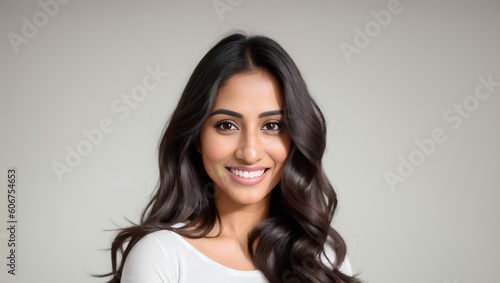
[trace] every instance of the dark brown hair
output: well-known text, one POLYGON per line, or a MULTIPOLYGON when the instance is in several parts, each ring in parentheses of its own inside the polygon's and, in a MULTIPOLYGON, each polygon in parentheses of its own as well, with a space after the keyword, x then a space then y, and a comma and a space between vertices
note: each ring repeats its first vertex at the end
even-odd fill
POLYGON ((321 111, 310 95, 301 74, 292 59, 278 43, 264 36, 246 36, 242 34, 233 34, 221 40, 200 61, 190 78, 163 134, 159 147, 159 183, 155 193, 142 215, 140 224, 120 230, 111 246, 112 272, 103 276, 112 276, 111 282, 119 282, 126 258, 133 246, 146 234, 159 230, 172 230, 184 236, 194 238, 205 237, 214 227, 219 217, 213 199, 213 184, 204 169, 200 155, 194 147, 204 123, 207 119, 213 106, 218 90, 231 76, 259 69, 267 71, 279 81, 283 94, 283 118, 293 144, 285 164, 281 180, 271 193, 270 217, 255 227, 248 238, 248 248, 256 265, 270 282, 361 282, 356 278, 345 275, 338 270, 346 256, 346 246, 341 236, 330 226, 337 204, 336 194, 323 170, 322 159, 326 144, 326 125, 321 111), (326 265, 320 260, 328 237, 331 241, 337 259, 330 265, 326 265), (172 226, 180 222, 188 224, 181 229, 172 226), (252 248, 257 241, 256 249, 252 248))

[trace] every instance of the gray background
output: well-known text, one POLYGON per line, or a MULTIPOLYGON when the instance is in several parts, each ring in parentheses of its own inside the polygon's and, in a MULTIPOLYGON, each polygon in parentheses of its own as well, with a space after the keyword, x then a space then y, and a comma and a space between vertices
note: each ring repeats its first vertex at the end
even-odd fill
MULTIPOLYGON (((7 226, 7 168, 13 166, 18 168, 17 219, 17 276, 8 275, 6 266, 8 230, 0 229, 0 282, 104 282, 90 277, 89 273, 108 272, 110 265, 108 249, 114 233, 103 230, 126 224, 125 217, 135 222, 149 198, 157 180, 156 149, 161 131, 194 67, 209 48, 228 32, 238 29, 254 34, 265 34, 279 41, 296 61, 328 121, 328 146, 324 161, 326 170, 339 195, 340 204, 334 224, 345 238, 353 268, 367 283, 500 282, 500 236, 499 209, 500 129, 500 54, 500 2, 496 1, 349 1, 215 1, 219 6, 227 4, 225 13, 217 12, 213 1, 70 1, 66 4, 52 1, 2 1, 0 5, 0 116, 0 227, 7 226), (86 150, 87 156, 58 179, 53 163, 66 164, 67 150, 90 144, 83 132, 98 128, 102 119, 107 119, 114 130, 86 150), (111 106, 125 107, 120 98, 140 88, 149 66, 168 73, 125 117, 111 106), (446 139, 424 154, 414 141, 428 141, 437 128, 446 139), (494 82, 488 98, 479 99, 474 96, 481 79, 489 76, 494 82), (404 176, 397 172, 401 159, 418 164, 404 176), (388 9, 391 20, 379 25, 373 13, 388 9), (405 178, 391 187, 386 179, 387 171, 405 178), (357 52, 347 56, 340 47, 348 45, 357 52), (43 8, 43 3, 52 3, 50 16, 43 8), (359 30, 366 34, 366 27, 371 35, 364 42, 359 30), (27 27, 23 17, 36 27, 36 32, 27 27), (463 117, 456 111, 462 105, 463 117)), ((485 95, 489 90, 482 86, 479 93, 485 95)))

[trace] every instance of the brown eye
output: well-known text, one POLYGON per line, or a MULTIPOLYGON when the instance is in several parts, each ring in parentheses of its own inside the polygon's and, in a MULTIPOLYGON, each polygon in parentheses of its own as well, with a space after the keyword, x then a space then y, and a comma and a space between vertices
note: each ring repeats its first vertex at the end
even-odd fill
POLYGON ((282 128, 282 124, 277 122, 269 122, 271 123, 266 123, 263 128, 264 130, 269 131, 280 131, 282 128))
POLYGON ((215 125, 215 129, 216 128, 223 131, 228 131, 235 130, 237 129, 233 123, 225 121, 218 123, 215 125))

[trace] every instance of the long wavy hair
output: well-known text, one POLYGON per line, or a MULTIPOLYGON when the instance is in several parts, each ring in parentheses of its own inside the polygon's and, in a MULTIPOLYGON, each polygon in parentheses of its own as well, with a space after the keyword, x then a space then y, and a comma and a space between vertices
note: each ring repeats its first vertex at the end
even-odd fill
POLYGON ((338 271, 346 256, 346 245, 342 238, 331 226, 337 203, 337 196, 323 170, 322 159, 326 144, 326 127, 323 115, 311 96, 295 63, 283 48, 272 39, 262 36, 247 36, 238 33, 227 36, 215 45, 200 61, 189 80, 163 134, 159 147, 159 182, 153 197, 142 214, 140 224, 121 229, 113 241, 111 249, 112 271, 104 276, 112 276, 111 283, 119 282, 125 261, 132 247, 146 234, 159 230, 170 230, 187 237, 194 238, 206 237, 220 219, 214 203, 213 184, 204 168, 201 157, 194 146, 202 127, 209 116, 219 89, 230 77, 237 74, 259 70, 267 71, 280 82, 283 98, 283 118, 292 142, 280 181, 271 193, 270 217, 256 226, 248 236, 248 249, 257 267, 271 283, 280 282, 361 282, 354 277, 348 276, 338 271), (330 259, 331 265, 325 265, 321 259, 326 244, 331 244, 337 260, 330 259), (184 227, 176 229, 178 223, 186 223, 184 227))

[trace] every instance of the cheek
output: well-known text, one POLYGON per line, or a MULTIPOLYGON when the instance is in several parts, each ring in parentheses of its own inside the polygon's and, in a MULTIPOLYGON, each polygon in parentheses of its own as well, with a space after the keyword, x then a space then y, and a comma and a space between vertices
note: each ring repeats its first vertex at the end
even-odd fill
POLYGON ((283 164, 286 160, 288 156, 291 147, 291 143, 290 139, 287 137, 282 139, 281 139, 272 143, 268 144, 268 153, 271 158, 276 164, 277 165, 282 166, 283 164))
POLYGON ((225 139, 219 135, 206 134, 201 136, 201 152, 204 165, 208 172, 210 167, 214 167, 215 163, 221 162, 227 159, 231 152, 233 145, 230 141, 230 139, 225 139))

